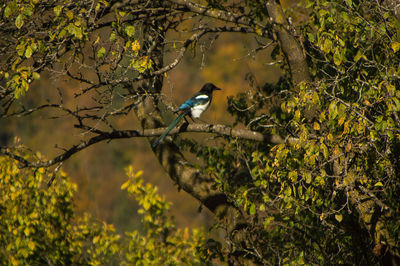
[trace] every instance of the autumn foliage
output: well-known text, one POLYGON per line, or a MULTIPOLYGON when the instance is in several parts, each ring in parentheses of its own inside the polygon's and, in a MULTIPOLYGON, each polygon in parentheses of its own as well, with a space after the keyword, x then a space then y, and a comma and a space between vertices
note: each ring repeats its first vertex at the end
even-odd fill
MULTIPOLYGON (((0 118, 8 124, 1 146, 1 235, 4 246, 0 255, 9 260, 51 264, 58 260, 65 263, 188 264, 269 265, 294 264, 337 265, 342 264, 397 265, 400 260, 400 22, 399 9, 395 1, 338 0, 302 1, 191 1, 187 0, 149 1, 90 1, 68 2, 32 1, 7 1, 1 5, 0 36, 0 118), (112 226, 94 221, 73 209, 72 196, 76 188, 61 171, 64 161, 69 169, 78 169, 78 181, 83 183, 85 174, 98 177, 97 182, 86 182, 83 187, 97 195, 96 201, 105 203, 105 187, 121 187, 139 203, 140 228, 124 235, 116 234, 112 226), (150 145, 173 119, 176 105, 186 99, 205 82, 213 82, 223 89, 220 94, 228 101, 222 105, 218 95, 206 117, 211 124, 192 121, 180 124, 161 144, 151 150, 150 145), (194 213, 205 209, 215 218, 210 235, 199 229, 179 229, 169 214, 170 206, 158 193, 154 186, 143 181, 142 176, 153 182, 163 179, 197 202, 189 207, 194 213), (46 136, 54 137, 58 150, 42 156, 11 140, 13 128, 46 127, 40 113, 56 121, 41 138, 43 145, 53 145, 46 136), (49 88, 45 78, 51 78, 64 88, 49 88), (133 162, 136 166, 125 168, 129 179, 122 182, 122 169, 133 162), (57 175, 52 186, 48 189, 43 185, 53 175, 57 175), (164 168, 168 178, 162 178, 154 164, 164 168), (96 167, 87 167, 94 159, 103 163, 96 167), (108 170, 110 160, 119 171, 108 170), (59 132, 63 130, 72 135, 66 138, 59 132), (19 117, 26 117, 23 123, 16 122, 19 117)), ((126 206, 121 212, 134 209, 122 194, 113 206, 126 206)), ((182 194, 173 194, 179 204, 186 201, 182 194)), ((28 144, 38 145, 36 139, 27 134, 28 144)), ((161 189, 170 191, 172 186, 163 185, 161 189)), ((177 212, 183 214, 183 203, 177 212)), ((88 193, 85 202, 92 200, 88 193)))

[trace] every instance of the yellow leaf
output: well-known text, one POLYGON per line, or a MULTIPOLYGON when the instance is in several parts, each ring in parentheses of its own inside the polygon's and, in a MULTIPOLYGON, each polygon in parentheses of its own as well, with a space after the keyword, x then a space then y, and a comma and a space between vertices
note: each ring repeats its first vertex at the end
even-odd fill
POLYGON ((93 239, 93 244, 95 244, 99 241, 100 237, 99 234, 97 237, 96 235, 93 239))
POLYGON ((132 41, 132 46, 131 44, 132 50, 133 52, 137 53, 140 49, 141 48, 139 43, 136 39, 133 43, 132 41))
POLYGON ((343 216, 341 214, 337 214, 336 213, 335 218, 339 223, 343 220, 343 216))
POLYGON ((318 122, 314 122, 314 127, 313 125, 314 130, 320 130, 320 126, 318 122))
POLYGON ((32 76, 35 80, 39 80, 40 78, 40 74, 38 72, 34 72, 33 71, 32 76))
POLYGON ((344 123, 345 119, 345 117, 341 117, 338 121, 338 125, 340 126, 344 123))
POLYGON ((29 79, 28 78, 28 72, 26 71, 22 71, 20 74, 21 77, 25 80, 29 79))
POLYGON ((72 11, 68 11, 67 13, 66 11, 66 15, 69 20, 72 20, 74 17, 74 13, 72 11))
POLYGON ((122 184, 121 189, 122 190, 126 189, 130 184, 130 180, 126 181, 126 182, 122 184))
POLYGON ((378 187, 382 187, 383 185, 383 183, 379 181, 380 182, 378 182, 373 186, 378 187))
POLYGON ((95 45, 100 41, 100 36, 97 36, 97 37, 94 43, 92 44, 95 45))
POLYGON ((397 53, 395 52, 399 51, 400 47, 400 42, 392 42, 391 46, 394 52, 397 53))
POLYGON ((135 177, 139 177, 142 176, 143 172, 144 171, 140 170, 135 174, 135 177))
POLYGON ((365 98, 364 103, 366 106, 371 106, 373 105, 369 102, 368 98, 365 98))
POLYGON ((327 138, 329 141, 333 141, 333 137, 331 133, 330 132, 327 136, 327 138))
POLYGON ((30 218, 35 219, 39 217, 39 214, 36 212, 34 212, 30 214, 30 218))
POLYGON ((323 152, 324 158, 327 159, 328 159, 329 155, 329 152, 327 146, 323 143, 322 142, 320 146, 323 152))
POLYGON ((381 81, 378 85, 378 90, 381 91, 382 86, 385 82, 386 81, 381 81))
POLYGON ((306 182, 308 184, 310 184, 312 181, 312 177, 311 173, 307 172, 306 174, 305 172, 306 182))
POLYGON ((255 29, 256 34, 260 35, 260 36, 264 35, 262 33, 262 29, 261 31, 260 27, 256 26, 255 29))
POLYGON ((148 56, 145 56, 141 58, 140 62, 140 66, 145 67, 147 67, 149 61, 148 56))
POLYGON ((186 240, 190 237, 189 230, 187 227, 185 227, 183 235, 184 240, 186 240))
POLYGON ((341 153, 341 152, 340 148, 336 146, 333 152, 335 156, 339 156, 341 153))
POLYGON ((390 94, 394 94, 396 89, 396 87, 395 86, 391 84, 387 84, 386 87, 388 91, 390 94))
POLYGON ((33 241, 29 241, 28 244, 29 249, 33 250, 35 247, 35 243, 33 241))

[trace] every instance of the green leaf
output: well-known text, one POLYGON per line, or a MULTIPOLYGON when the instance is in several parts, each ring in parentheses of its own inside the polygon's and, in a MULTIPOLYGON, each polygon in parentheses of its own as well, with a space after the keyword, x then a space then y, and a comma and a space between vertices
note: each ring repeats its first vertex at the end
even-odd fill
POLYGON ((311 173, 307 172, 304 174, 304 175, 306 179, 306 183, 309 184, 312 182, 312 177, 311 173))
POLYGON ((357 62, 363 57, 363 55, 360 50, 358 50, 354 58, 354 61, 357 62))
POLYGON ((66 34, 68 32, 64 29, 62 29, 59 33, 58 37, 62 39, 62 37, 63 39, 66 34))
POLYGON ((31 45, 32 50, 35 51, 37 50, 37 45, 34 41, 31 45))
POLYGON ((295 113, 295 114, 293 118, 294 121, 299 122, 300 120, 301 114, 300 110, 296 110, 295 113))
POLYGON ((9 4, 4 10, 4 17, 7 18, 12 14, 12 10, 9 4))
POLYGON ((44 41, 38 41, 38 50, 40 53, 44 53, 46 51, 46 47, 43 42, 44 41))
POLYGON ((328 159, 329 157, 329 152, 327 146, 323 143, 321 143, 320 147, 323 153, 325 159, 328 159))
POLYGON ((28 17, 32 16, 33 12, 33 8, 30 6, 25 6, 25 7, 22 12, 23 15, 27 17, 28 17))
POLYGON ((25 51, 26 43, 26 41, 21 42, 19 45, 17 45, 16 49, 19 56, 20 56, 24 55, 25 51))
POLYGON ((33 72, 32 75, 33 79, 38 80, 40 79, 40 74, 37 72, 33 72))
POLYGON ((333 44, 331 40, 329 39, 327 39, 324 41, 323 50, 325 53, 329 53, 332 49, 333 44))
POLYGON ((308 39, 310 42, 314 42, 315 40, 314 35, 311 33, 307 33, 308 39))
POLYGON ((295 183, 297 180, 297 171, 295 170, 288 173, 290 174, 288 176, 291 181, 295 183))
POLYGON ((135 27, 130 25, 125 28, 125 33, 126 33, 128 37, 133 37, 135 33, 135 27))
POLYGON ((19 29, 23 26, 24 22, 24 19, 22 14, 19 14, 15 20, 15 24, 18 29, 19 29))
POLYGON ((25 95, 25 91, 23 87, 21 86, 17 86, 14 91, 14 97, 17 99, 21 98, 20 97, 25 95))
POLYGON ((68 23, 70 24, 65 28, 70 34, 75 36, 76 38, 81 39, 83 37, 82 30, 81 28, 76 26, 72 23, 68 23))
POLYGON ((112 42, 116 40, 116 34, 117 33, 113 32, 111 33, 109 38, 110 42, 112 42))
POLYGON ((26 58, 30 58, 33 52, 33 51, 31 47, 32 46, 27 46, 26 50, 25 51, 25 56, 26 58))
POLYGON ((61 13, 63 8, 63 7, 64 6, 58 5, 60 6, 55 6, 53 10, 57 18, 61 13))
POLYGON ((339 49, 336 49, 336 50, 333 57, 335 65, 339 66, 340 64, 341 66, 342 61, 342 57, 340 53, 339 49))
POLYGON ((67 15, 68 20, 72 20, 74 18, 74 14, 71 10, 66 12, 66 17, 67 15))
POLYGON ((335 119, 338 113, 337 106, 336 107, 336 102, 334 101, 332 101, 329 106, 329 115, 330 119, 335 119))
POLYGON ((249 211, 250 215, 254 215, 256 212, 256 208, 255 204, 251 204, 249 211))
POLYGON ((34 242, 30 240, 28 243, 28 246, 30 250, 33 250, 35 247, 35 242, 34 242))
POLYGON ((103 47, 101 47, 97 52, 97 56, 100 58, 102 58, 104 55, 106 51, 107 50, 103 47))

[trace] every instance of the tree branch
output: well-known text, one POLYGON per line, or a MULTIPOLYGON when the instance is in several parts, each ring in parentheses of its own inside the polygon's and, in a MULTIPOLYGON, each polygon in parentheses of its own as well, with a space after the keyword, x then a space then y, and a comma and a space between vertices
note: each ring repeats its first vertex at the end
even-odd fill
MULTIPOLYGON (((50 160, 44 161, 29 162, 20 156, 11 152, 7 147, 0 147, 0 153, 10 157, 18 161, 22 164, 22 167, 33 167, 37 168, 44 167, 48 167, 64 161, 71 157, 74 154, 92 145, 103 141, 117 139, 140 137, 151 137, 160 136, 167 128, 161 128, 138 130, 122 130, 109 132, 101 131, 97 129, 84 127, 80 125, 76 125, 77 128, 84 128, 98 135, 91 138, 76 145, 74 145, 63 153, 50 160)), ((184 132, 213 133, 225 136, 260 142, 265 142, 271 144, 280 144, 285 142, 279 135, 264 135, 259 132, 242 129, 233 129, 229 126, 217 124, 218 125, 206 124, 182 124, 181 126, 173 129, 169 134, 172 135, 184 132)))
POLYGON ((169 0, 169 1, 179 5, 183 5, 189 10, 194 13, 201 14, 216 19, 234 23, 236 24, 240 24, 252 27, 256 25, 262 29, 264 28, 264 26, 250 18, 246 16, 237 14, 230 12, 226 11, 218 10, 214 8, 209 8, 205 6, 186 0, 169 0))
POLYGON ((188 46, 194 42, 195 42, 201 38, 204 34, 212 32, 240 32, 244 33, 255 32, 251 30, 251 29, 243 27, 228 27, 226 26, 222 27, 212 27, 214 28, 203 27, 198 29, 199 31, 194 34, 189 38, 185 41, 178 54, 178 55, 173 62, 158 70, 152 73, 151 75, 160 75, 165 73, 172 69, 180 62, 183 57, 186 50, 188 46))
POLYGON ((273 0, 269 0, 266 4, 267 9, 273 23, 273 29, 277 34, 280 46, 287 60, 290 70, 294 84, 297 85, 301 82, 307 82, 311 81, 311 77, 309 71, 308 66, 305 55, 302 48, 297 40, 289 30, 290 26, 286 19, 286 18, 281 6, 273 0))

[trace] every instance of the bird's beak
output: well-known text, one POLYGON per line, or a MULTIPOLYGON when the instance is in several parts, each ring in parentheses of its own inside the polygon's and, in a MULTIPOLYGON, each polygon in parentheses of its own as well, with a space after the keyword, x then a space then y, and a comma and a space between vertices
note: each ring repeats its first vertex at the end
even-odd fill
POLYGON ((221 90, 221 88, 215 87, 214 90, 221 90))

